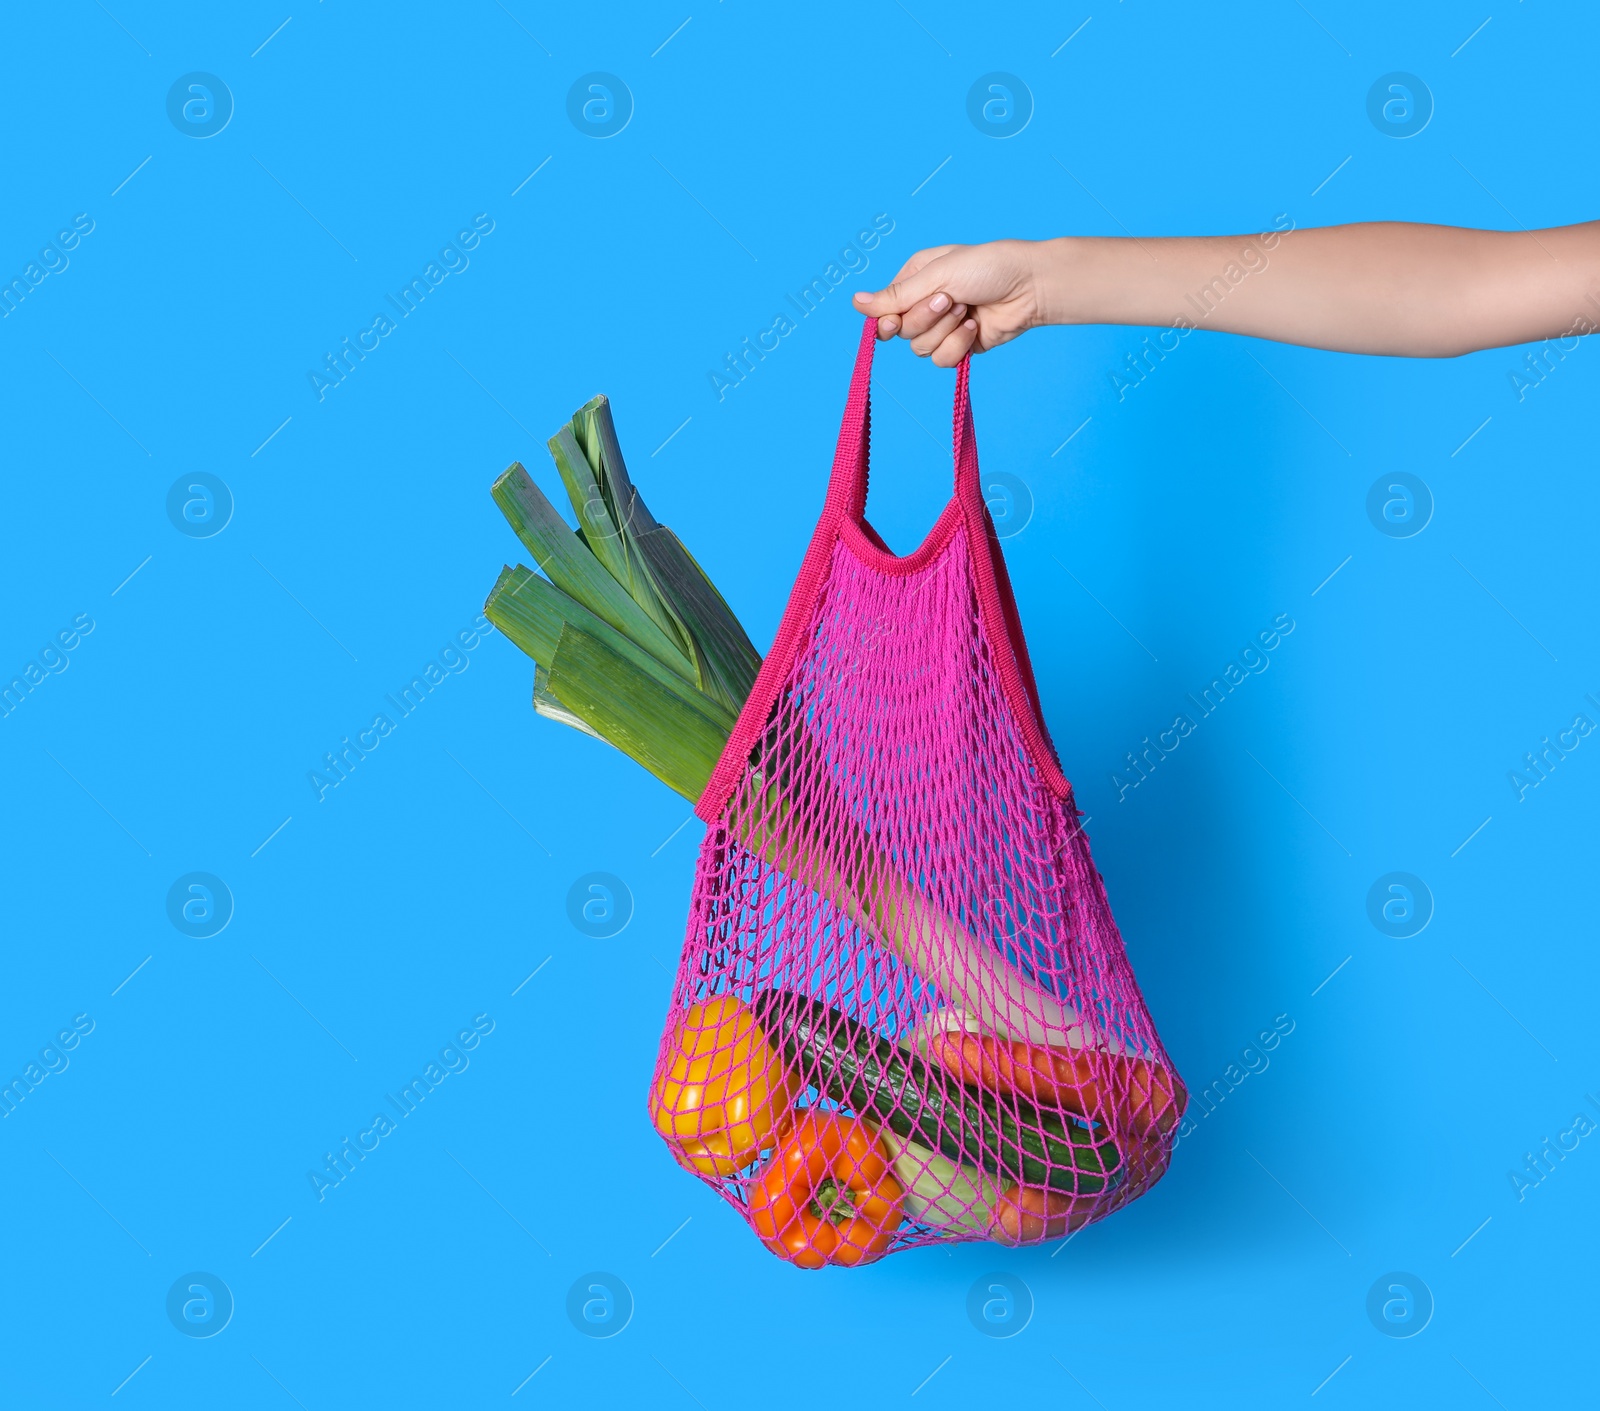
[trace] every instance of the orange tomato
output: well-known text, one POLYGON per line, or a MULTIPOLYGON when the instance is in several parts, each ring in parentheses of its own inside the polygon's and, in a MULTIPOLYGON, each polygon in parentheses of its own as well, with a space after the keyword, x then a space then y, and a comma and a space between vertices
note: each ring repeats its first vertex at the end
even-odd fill
POLYGON ((652 1122, 683 1166, 709 1176, 732 1176, 750 1164, 786 1131, 794 1117, 794 1101, 803 1089, 758 1026, 750 1009, 730 994, 690 1006, 673 1032, 666 1061, 650 1087, 649 1105, 652 1122))
POLYGON ((874 1128, 861 1119, 813 1109, 805 1112, 750 1183, 749 1206, 752 1225, 770 1251, 807 1270, 830 1265, 854 1266, 883 1256, 904 1217, 904 1192, 892 1173, 874 1128))

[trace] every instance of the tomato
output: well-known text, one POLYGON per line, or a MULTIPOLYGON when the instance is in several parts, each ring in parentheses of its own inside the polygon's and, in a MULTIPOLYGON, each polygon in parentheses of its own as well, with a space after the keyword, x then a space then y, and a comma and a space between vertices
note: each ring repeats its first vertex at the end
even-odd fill
POLYGON ((927 1056, 969 1083, 997 1093, 1016 1093, 1042 1107, 1063 1109, 1088 1119, 1107 1121, 1120 1137, 1163 1136, 1175 1127, 1187 1102, 1187 1092, 1174 1074, 1144 1058, 1001 1039, 957 1029, 933 1032, 927 1039, 927 1056))
POLYGON ((803 1268, 818 1269, 827 1264, 851 1266, 873 1261, 885 1254, 904 1216, 904 1191, 892 1173, 874 1128, 864 1120, 814 1109, 806 1111, 751 1181, 748 1195, 751 1224, 769 1250, 803 1268))
POLYGON ((758 1026, 750 1009, 733 996, 724 995, 690 1006, 672 1033, 649 1094, 651 1120, 683 1166, 708 1176, 731 1176, 750 1165, 766 1147, 771 1147, 794 1120, 794 1100, 803 1089, 758 1026))
POLYGON ((995 1206, 988 1237, 1000 1243, 1013 1246, 1051 1240, 1075 1232, 1089 1222, 1092 1208, 1099 1197, 1076 1197, 1065 1192, 1013 1185, 1005 1189, 995 1206))

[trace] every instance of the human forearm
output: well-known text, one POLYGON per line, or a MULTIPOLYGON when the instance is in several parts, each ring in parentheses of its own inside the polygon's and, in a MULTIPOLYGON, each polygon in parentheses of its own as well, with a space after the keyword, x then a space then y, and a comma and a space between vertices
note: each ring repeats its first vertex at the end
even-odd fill
POLYGON ((1374 223, 1251 236, 1159 239, 1070 239, 1040 244, 1041 301, 1046 322, 1169 325, 1176 323, 1340 351, 1422 357, 1448 356, 1568 333, 1581 318, 1600 323, 1600 226, 1599 222, 1532 233, 1488 231, 1399 223, 1374 223))
POLYGON ((856 296, 858 307, 879 317, 880 336, 907 336, 917 352, 949 366, 969 351, 984 351, 1045 323, 1184 325, 1343 351, 1402 356, 1439 357, 1594 329, 1600 322, 1600 221, 1533 232, 1497 232, 1428 225, 1375 223, 1240 236, 1148 239, 1071 237, 1043 242, 1001 241, 975 246, 941 246, 916 253, 886 290, 856 296))

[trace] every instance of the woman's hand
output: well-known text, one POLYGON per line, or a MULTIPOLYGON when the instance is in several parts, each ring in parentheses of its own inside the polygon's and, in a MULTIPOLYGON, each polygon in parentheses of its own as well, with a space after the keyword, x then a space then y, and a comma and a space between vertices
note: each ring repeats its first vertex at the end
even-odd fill
POLYGON ((860 292, 853 297, 859 311, 879 318, 878 337, 885 340, 898 334, 908 339, 914 352, 942 367, 956 366, 967 353, 987 351, 1047 321, 1039 282, 1041 243, 1007 240, 969 246, 945 245, 919 251, 910 258, 887 288, 875 293, 860 292))

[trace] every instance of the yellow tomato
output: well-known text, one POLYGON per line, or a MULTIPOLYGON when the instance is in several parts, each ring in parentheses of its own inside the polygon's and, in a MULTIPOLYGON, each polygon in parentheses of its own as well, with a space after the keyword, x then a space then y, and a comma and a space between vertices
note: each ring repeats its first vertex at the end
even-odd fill
POLYGON ((651 1088, 649 1104, 652 1121, 681 1163, 705 1175, 730 1176, 749 1165, 764 1147, 772 1146, 791 1124, 799 1085, 757 1024, 749 1007, 727 994, 689 1007, 673 1032, 651 1088))

